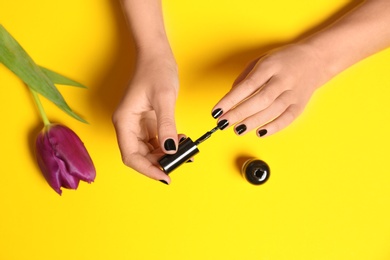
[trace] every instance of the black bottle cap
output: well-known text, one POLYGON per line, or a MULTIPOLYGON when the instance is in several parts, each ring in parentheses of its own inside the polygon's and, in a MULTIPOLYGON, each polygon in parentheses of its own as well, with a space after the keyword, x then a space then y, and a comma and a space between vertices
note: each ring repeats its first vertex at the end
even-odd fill
POLYGON ((186 139, 179 143, 178 149, 176 153, 174 154, 167 154, 160 158, 158 162, 160 165, 163 171, 168 174, 182 164, 188 161, 188 160, 199 152, 199 150, 197 147, 196 143, 191 140, 191 138, 186 138, 186 139))

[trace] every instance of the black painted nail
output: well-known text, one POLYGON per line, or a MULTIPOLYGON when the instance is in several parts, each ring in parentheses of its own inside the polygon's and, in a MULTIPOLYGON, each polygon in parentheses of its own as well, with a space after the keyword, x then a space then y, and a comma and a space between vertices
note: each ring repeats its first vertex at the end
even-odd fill
POLYGON ((164 143, 164 147, 166 151, 172 151, 176 150, 176 146, 174 140, 170 138, 171 139, 167 139, 164 143))
POLYGON ((212 117, 216 119, 217 118, 222 115, 223 111, 222 109, 218 108, 219 109, 214 109, 216 110, 212 111, 212 117))
POLYGON ((222 120, 217 124, 219 129, 222 130, 226 128, 229 124, 229 122, 225 119, 223 120, 222 120))
POLYGON ((259 136, 261 137, 267 134, 267 130, 266 129, 262 129, 258 131, 259 136))
POLYGON ((186 137, 182 137, 179 141, 179 143, 180 143, 186 139, 186 137))
POLYGON ((245 124, 240 124, 242 125, 238 125, 235 130, 236 130, 237 134, 241 135, 241 134, 247 130, 247 128, 245 124))
POLYGON ((170 185, 164 180, 160 180, 160 182, 165 183, 163 184, 170 185))
POLYGON ((194 159, 192 158, 190 159, 185 163, 190 163, 194 162, 194 159))

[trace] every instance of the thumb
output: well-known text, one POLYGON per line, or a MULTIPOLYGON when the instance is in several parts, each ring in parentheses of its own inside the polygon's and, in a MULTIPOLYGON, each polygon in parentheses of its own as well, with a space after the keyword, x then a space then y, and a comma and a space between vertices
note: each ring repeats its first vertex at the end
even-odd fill
POLYGON ((170 154, 174 154, 177 150, 178 138, 174 116, 175 112, 176 94, 172 91, 165 91, 159 95, 155 109, 157 121, 157 126, 158 136, 161 148, 166 153, 170 154))

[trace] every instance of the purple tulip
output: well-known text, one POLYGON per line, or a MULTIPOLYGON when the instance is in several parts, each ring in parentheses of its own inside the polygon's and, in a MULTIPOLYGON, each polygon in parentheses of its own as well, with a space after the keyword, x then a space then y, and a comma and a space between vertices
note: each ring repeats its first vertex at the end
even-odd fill
POLYGON ((96 175, 96 171, 92 161, 84 145, 78 136, 70 129, 62 125, 56 124, 50 124, 45 126, 36 139, 36 153, 38 164, 45 178, 49 184, 60 196, 62 192, 61 187, 72 189, 77 189, 80 180, 90 183, 94 181, 96 175))

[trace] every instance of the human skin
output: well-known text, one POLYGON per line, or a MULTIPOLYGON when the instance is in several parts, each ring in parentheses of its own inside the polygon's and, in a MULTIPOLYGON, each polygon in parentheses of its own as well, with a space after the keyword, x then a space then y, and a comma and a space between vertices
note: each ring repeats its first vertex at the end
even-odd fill
POLYGON ((361 60, 373 54, 390 46, 390 0, 367 0, 333 24, 301 41, 275 50, 249 64, 239 77, 235 81, 232 89, 214 106, 213 111, 219 108, 226 113, 219 117, 219 121, 228 120, 229 126, 237 124, 234 131, 238 134, 244 134, 257 127, 256 133, 259 137, 273 134, 284 128, 294 121, 304 108, 314 91, 342 71, 361 60))
MULTIPOLYGON (((256 134, 260 137, 271 135, 283 129, 295 120, 304 109, 314 91, 347 68, 365 58, 390 46, 390 0, 366 0, 328 27, 311 35, 300 41, 274 50, 251 62, 236 79, 231 90, 213 107, 212 113, 219 123, 228 122, 226 129, 232 125, 239 136, 256 129, 256 134)), ((174 110, 179 86, 176 63, 165 30, 161 7, 161 0, 122 0, 122 5, 135 40, 137 56, 135 73, 113 117, 113 121, 116 131, 123 162, 128 166, 150 178, 170 183, 170 178, 158 166, 157 160, 165 153, 175 153, 180 136, 177 134, 174 117, 174 110)))

